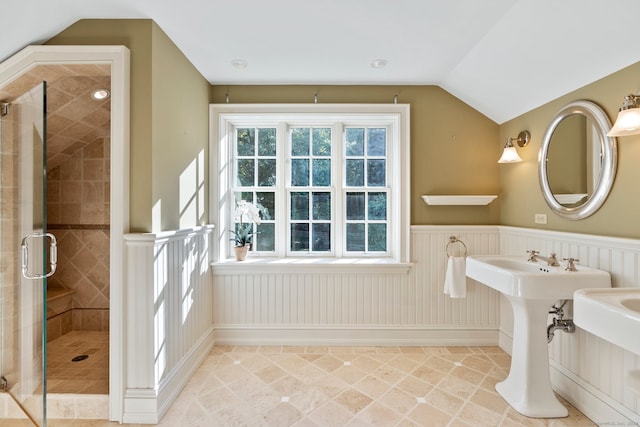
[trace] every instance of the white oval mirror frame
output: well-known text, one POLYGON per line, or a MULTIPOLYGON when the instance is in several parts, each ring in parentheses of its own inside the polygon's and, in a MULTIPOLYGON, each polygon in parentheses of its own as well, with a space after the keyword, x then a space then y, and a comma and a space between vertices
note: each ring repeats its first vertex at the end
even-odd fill
POLYGON ((617 165, 617 143, 615 137, 609 137, 605 134, 611 129, 611 122, 603 109, 591 101, 579 100, 568 104, 556 114, 545 132, 539 154, 538 162, 539 180, 544 199, 553 212, 564 218, 572 220, 584 219, 595 213, 602 205, 608 196, 614 182, 617 165), (573 114, 579 114, 585 116, 588 122, 593 126, 601 141, 602 167, 599 180, 593 191, 584 203, 578 206, 567 207, 558 202, 551 190, 548 178, 547 161, 552 136, 558 125, 565 119, 573 114))

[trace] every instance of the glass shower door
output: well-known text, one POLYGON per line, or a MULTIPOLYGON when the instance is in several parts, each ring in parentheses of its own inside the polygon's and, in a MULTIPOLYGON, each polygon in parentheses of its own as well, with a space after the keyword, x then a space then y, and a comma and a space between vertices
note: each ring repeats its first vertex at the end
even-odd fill
POLYGON ((1 340, 0 357, 0 386, 9 393, 36 425, 46 427, 46 279, 55 269, 56 256, 55 241, 46 231, 46 81, 9 103, 1 105, 0 132, 0 213, 0 256, 1 260, 0 279, 1 340))

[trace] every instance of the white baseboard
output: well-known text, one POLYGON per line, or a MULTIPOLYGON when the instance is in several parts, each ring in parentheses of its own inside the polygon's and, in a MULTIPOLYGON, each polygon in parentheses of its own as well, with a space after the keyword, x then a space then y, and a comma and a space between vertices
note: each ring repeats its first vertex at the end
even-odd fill
POLYGON ((157 391, 152 389, 125 389, 123 423, 142 424, 157 424, 168 410, 181 391, 212 349, 214 345, 214 330, 212 326, 208 331, 167 376, 161 381, 157 391))
POLYGON ((558 363, 551 361, 550 366, 550 375, 552 384, 555 391, 585 415, 597 424, 601 426, 609 425, 630 426, 635 426, 640 425, 640 414, 635 413, 626 408, 579 377, 567 370, 558 363))
POLYGON ((464 329, 429 327, 401 327, 393 328, 373 327, 369 328, 365 327, 311 327, 307 328, 254 327, 222 326, 218 325, 215 329, 215 341, 217 345, 253 346, 257 345, 272 346, 445 346, 495 346, 498 342, 498 331, 494 328, 484 328, 464 329))
POLYGON ((513 339, 512 335, 508 334, 504 330, 500 330, 499 333, 498 344, 501 349, 510 355, 512 354, 513 339))

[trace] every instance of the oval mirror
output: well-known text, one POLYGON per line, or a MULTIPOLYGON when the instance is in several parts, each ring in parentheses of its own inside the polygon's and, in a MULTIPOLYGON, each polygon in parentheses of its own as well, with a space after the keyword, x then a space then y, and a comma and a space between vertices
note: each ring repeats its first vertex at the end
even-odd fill
POLYGON ((596 212, 602 205, 610 192, 615 176, 617 164, 617 147, 615 138, 605 136, 611 127, 611 123, 605 112, 596 104, 590 101, 581 100, 569 103, 556 114, 545 132, 539 155, 539 181, 545 200, 553 212, 567 219, 576 220, 585 218, 596 212))

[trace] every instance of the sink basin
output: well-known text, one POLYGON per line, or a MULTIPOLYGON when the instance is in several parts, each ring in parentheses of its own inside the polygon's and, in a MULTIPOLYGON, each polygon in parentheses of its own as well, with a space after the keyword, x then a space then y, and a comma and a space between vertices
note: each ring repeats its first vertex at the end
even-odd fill
POLYGON ((496 290, 508 296, 519 297, 530 299, 548 299, 552 300, 565 299, 572 299, 575 291, 579 289, 605 287, 610 286, 610 274, 604 271, 579 265, 575 265, 578 271, 565 271, 564 266, 556 267, 547 266, 544 261, 530 262, 523 256, 471 256, 467 258, 466 269, 467 276, 496 290))
POLYGON ((577 265, 578 271, 567 271, 562 267, 549 267, 544 261, 530 262, 523 256, 469 256, 466 262, 466 275, 471 278, 502 293, 509 301, 512 307, 514 318, 511 368, 508 377, 495 385, 496 390, 515 410, 528 417, 543 418, 568 417, 568 411, 556 397, 550 382, 548 346, 546 332, 549 310, 555 301, 572 298, 577 289, 610 287, 610 274, 604 271, 577 265))
POLYGON ((574 321, 577 326, 599 337, 636 354, 640 355, 640 341, 638 337, 640 333, 640 288, 609 288, 607 289, 586 289, 577 291, 574 295, 574 321))

